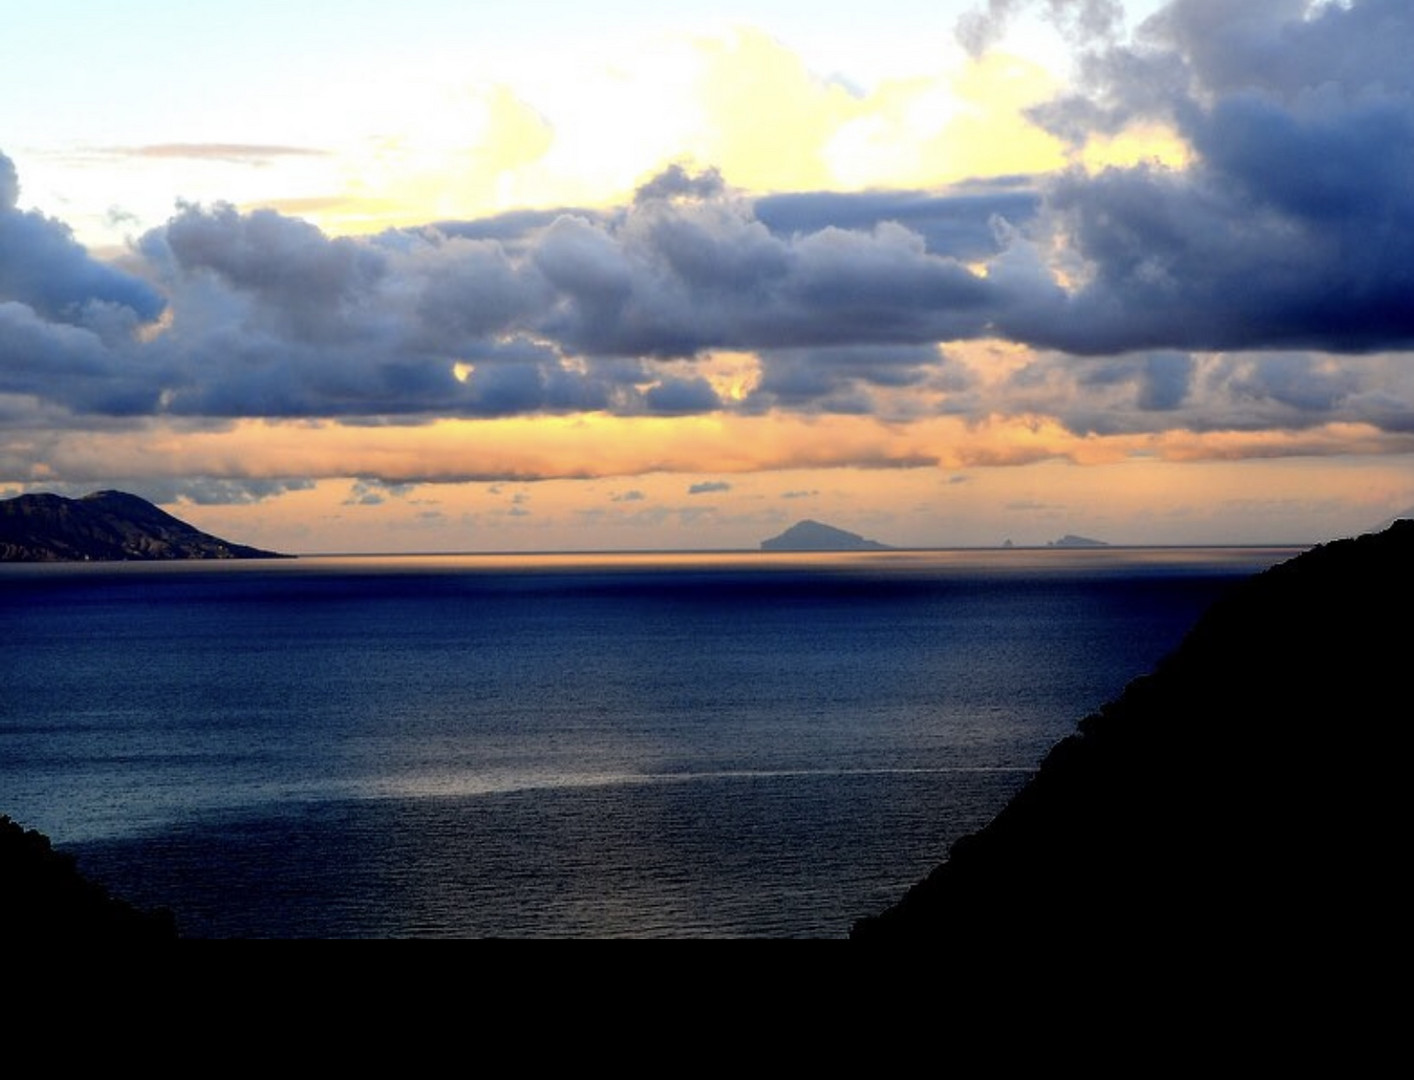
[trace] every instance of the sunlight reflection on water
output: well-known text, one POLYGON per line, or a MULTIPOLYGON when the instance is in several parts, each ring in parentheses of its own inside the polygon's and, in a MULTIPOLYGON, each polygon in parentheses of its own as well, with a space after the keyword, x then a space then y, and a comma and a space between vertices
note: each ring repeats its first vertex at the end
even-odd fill
POLYGON ((561 555, 325 556, 259 563, 0 566, 0 681, 0 810, 77 852, 124 896, 173 907, 191 932, 221 936, 434 936, 612 934, 836 935, 932 867, 956 836, 994 814, 1058 737, 1170 650, 1203 608, 1229 584, 1290 554, 1285 548, 897 551, 850 554, 666 553, 561 555))

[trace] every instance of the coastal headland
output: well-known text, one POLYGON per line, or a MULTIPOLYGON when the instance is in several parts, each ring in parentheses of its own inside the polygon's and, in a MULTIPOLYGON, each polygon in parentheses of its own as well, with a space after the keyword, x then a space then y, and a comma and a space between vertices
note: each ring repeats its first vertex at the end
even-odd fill
POLYGON ((1053 748, 1031 781, 988 826, 954 844, 946 861, 887 911, 857 921, 851 935, 858 942, 926 941, 957 956, 1066 954, 1073 961, 1124 956, 1131 960, 1276 957, 1302 963, 1386 955, 1405 918, 1407 719, 1403 679, 1410 651, 1402 620, 1414 598, 1414 521, 1400 520, 1382 532, 1321 545, 1241 583, 1206 612, 1178 649, 1053 748))
POLYGON ((0 501, 0 561, 33 562, 284 558, 288 556, 228 541, 199 530, 133 494, 109 490, 74 499, 54 494, 28 494, 0 501))

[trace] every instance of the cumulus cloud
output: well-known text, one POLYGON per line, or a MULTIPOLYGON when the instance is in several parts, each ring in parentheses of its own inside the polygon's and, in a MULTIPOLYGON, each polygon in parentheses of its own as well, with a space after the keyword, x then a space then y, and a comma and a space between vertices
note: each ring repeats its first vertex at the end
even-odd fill
MULTIPOLYGON (((484 417, 563 412, 682 415, 725 407, 717 388, 704 376, 665 369, 663 361, 694 361, 712 349, 779 350, 821 348, 828 381, 899 385, 912 379, 896 350, 985 332, 993 287, 954 253, 975 250, 980 219, 1007 205, 963 195, 954 208, 941 195, 914 209, 916 220, 948 223, 933 241, 892 220, 874 196, 841 219, 868 226, 782 224, 763 223, 750 199, 731 191, 711 171, 693 176, 676 167, 642 187, 635 203, 616 212, 513 217, 473 227, 393 231, 372 238, 331 237, 305 222, 266 209, 243 213, 228 205, 183 207, 165 226, 142 237, 132 257, 143 278, 96 263, 47 220, 10 211, 1 226, 43 227, 60 238, 77 273, 0 250, 4 299, 22 305, 3 314, 4 336, 15 355, 0 392, 30 393, 82 413, 200 417, 484 417), (828 359, 828 349, 875 344, 874 358, 842 367, 828 359), (64 287, 76 303, 49 299, 64 287), (44 372, 70 372, 72 380, 49 379, 44 372), (160 328, 136 333, 161 313, 160 328)), ((781 379, 780 403, 793 393, 781 379)), ((824 203, 810 211, 821 222, 824 203)))
POLYGON ((342 505, 351 506, 375 506, 382 505, 386 500, 387 496, 379 483, 362 480, 357 480, 351 486, 349 492, 343 501, 342 505))
POLYGON ((969 388, 974 378, 965 366, 950 359, 934 345, 837 345, 812 348, 765 350, 760 353, 761 378, 743 406, 749 410, 781 408, 810 412, 865 412, 884 411, 874 398, 874 391, 910 389, 956 392, 969 388))
POLYGON ((1195 153, 1193 164, 1181 171, 1152 166, 1065 175, 1047 189, 1046 214, 1052 231, 1066 238, 1084 269, 1082 284, 1048 304, 1018 305, 1000 321, 1004 332, 1020 340, 1090 354, 1157 347, 1224 349, 1307 348, 1352 353, 1414 344, 1414 188, 1414 74, 1406 59, 1414 45, 1414 10, 1400 0, 1364 0, 1320 6, 1307 17, 1303 3, 1244 4, 1175 0, 1143 27, 1136 42, 1101 50, 1089 59, 1087 92, 1037 110, 1036 119, 1074 141, 1149 120, 1170 123, 1195 153))
POLYGON ((266 317, 263 322, 280 335, 298 341, 349 341, 369 326, 363 316, 381 278, 387 273, 387 257, 376 249, 348 238, 329 239, 312 225, 265 209, 242 215, 229 205, 206 210, 188 206, 160 232, 147 237, 147 252, 161 259, 160 245, 185 276, 210 275, 261 308, 266 317))
POLYGON ((1070 39, 1081 41, 1112 37, 1124 19, 1122 0, 987 0, 986 5, 966 12, 957 20, 956 33, 959 43, 976 57, 1001 40, 1011 20, 1026 9, 1038 9, 1070 39))
POLYGON ((1023 6, 1039 7, 1087 43, 1079 91, 1034 110, 1034 120, 1074 146, 1153 123, 1169 127, 1191 152, 1183 168, 1150 163, 964 185, 944 191, 792 192, 751 197, 714 170, 669 166, 620 207, 524 211, 361 237, 336 237, 276 211, 187 205, 115 263, 91 257, 59 221, 22 209, 14 163, 0 154, 0 425, 173 422, 215 428, 247 417, 366 425, 577 414, 654 418, 714 413, 873 416, 892 423, 943 412, 980 425, 995 415, 1051 417, 1076 434, 1296 430, 1337 423, 1410 431, 1414 389, 1405 373, 1414 329, 1414 95, 1414 12, 1404 0, 1363 0, 1323 5, 1175 0, 1122 42, 1114 5, 1103 0, 992 0, 969 24, 972 44, 985 46, 1023 6), (1031 351, 1021 360, 994 361, 957 344, 984 339, 1031 351), (724 381, 711 356, 741 355, 742 378, 724 381))
POLYGON ((1033 221, 1040 207, 1040 195, 1026 178, 1012 178, 1010 183, 994 185, 990 190, 970 190, 966 185, 948 194, 914 191, 873 191, 857 193, 809 192, 767 195, 753 203, 754 216, 777 237, 801 236, 830 228, 871 231, 886 222, 898 223, 923 239, 926 252, 972 262, 997 256, 1003 245, 995 223, 999 218, 1017 226, 1033 221))
POLYGON ((1271 351, 1201 353, 1159 352, 1081 359, 1057 353, 1045 354, 1020 367, 988 400, 1003 413, 1052 415, 1076 435, 1122 435, 1165 432, 1270 431, 1292 432, 1334 424, 1349 424, 1393 434, 1407 431, 1414 412, 1414 372, 1406 354, 1338 358, 1307 352, 1271 351))
POLYGON ((19 179, 12 161, 0 152, 0 301, 23 304, 47 322, 82 326, 107 309, 118 309, 134 321, 143 322, 156 318, 164 308, 163 296, 138 277, 93 258, 74 240, 68 227, 37 212, 18 210, 19 179))
POLYGON ((694 174, 681 164, 675 162, 638 188, 635 193, 634 202, 640 204, 654 201, 686 198, 701 199, 719 196, 725 189, 725 183, 719 171, 713 167, 694 174))
POLYGON ((312 480, 301 478, 262 479, 258 478, 193 477, 177 479, 143 479, 139 494, 153 502, 164 505, 187 503, 203 506, 235 506, 255 504, 294 491, 312 490, 315 486, 312 480))

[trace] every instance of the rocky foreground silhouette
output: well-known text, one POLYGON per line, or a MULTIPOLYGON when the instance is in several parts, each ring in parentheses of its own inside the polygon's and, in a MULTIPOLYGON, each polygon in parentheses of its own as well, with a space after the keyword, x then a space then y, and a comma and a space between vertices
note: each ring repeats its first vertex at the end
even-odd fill
POLYGON ((946 861, 891 909, 854 924, 855 941, 931 943, 959 960, 1063 954, 1072 962, 1123 957, 1140 964, 1159 957, 1196 963, 1279 959, 1296 967, 1335 959, 1378 966, 1396 963, 1407 939, 1408 745, 1411 634, 1406 622, 1414 599, 1414 521, 1403 520, 1380 533, 1324 544, 1239 584, 1203 616, 1176 651, 1053 748, 1032 780, 987 827, 953 845, 946 861))
POLYGON ((143 911, 115 897, 79 873, 71 856, 53 851, 49 839, 33 829, 27 829, 0 814, 0 940, 33 945, 52 942, 153 941, 176 939, 176 923, 169 910, 143 911))

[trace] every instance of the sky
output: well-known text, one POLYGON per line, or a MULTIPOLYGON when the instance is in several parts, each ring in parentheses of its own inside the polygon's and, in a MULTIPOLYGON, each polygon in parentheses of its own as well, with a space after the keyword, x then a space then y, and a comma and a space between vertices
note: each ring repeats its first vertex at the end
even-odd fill
POLYGON ((1124 544, 1312 543, 1363 532, 1414 506, 1414 8, 1407 0, 883 0, 866 6, 763 2, 366 2, 7 0, 0 50, 0 495, 126 489, 229 539, 298 553, 750 548, 806 517, 900 546, 1038 545, 1072 533, 1124 544))

